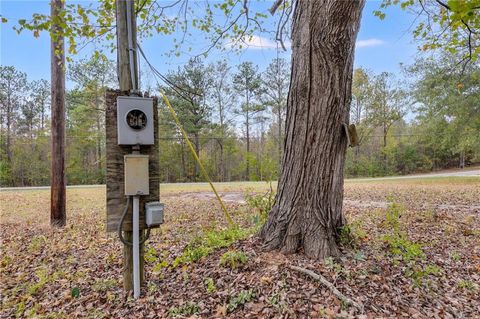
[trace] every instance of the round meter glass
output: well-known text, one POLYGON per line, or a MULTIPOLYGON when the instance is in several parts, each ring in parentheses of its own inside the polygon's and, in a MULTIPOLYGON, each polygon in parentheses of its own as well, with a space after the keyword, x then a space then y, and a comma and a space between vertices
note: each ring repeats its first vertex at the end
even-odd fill
POLYGON ((142 111, 137 109, 132 109, 134 110, 129 111, 126 116, 126 120, 129 127, 135 130, 141 130, 145 128, 147 124, 147 118, 146 114, 142 111))

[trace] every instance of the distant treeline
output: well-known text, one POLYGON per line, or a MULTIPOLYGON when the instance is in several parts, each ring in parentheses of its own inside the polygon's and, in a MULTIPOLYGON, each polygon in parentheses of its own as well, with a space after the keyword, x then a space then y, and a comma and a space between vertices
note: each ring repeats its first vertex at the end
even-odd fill
MULTIPOLYGON (((355 69, 350 110, 350 123, 356 124, 361 146, 347 150, 346 176, 374 176, 402 174, 468 165, 480 161, 480 70, 478 62, 471 62, 462 71, 453 57, 441 57, 434 60, 420 60, 406 69, 402 79, 389 73, 374 74, 364 69, 355 69)), ((214 181, 259 180, 276 180, 280 171, 285 125, 286 103, 291 69, 285 59, 274 59, 264 71, 248 61, 232 68, 224 61, 208 64, 199 59, 192 59, 184 66, 165 75, 169 84, 164 87, 202 161, 214 181)), ((48 185, 50 173, 50 133, 49 116, 50 88, 47 80, 28 81, 26 74, 9 66, 1 66, 0 79, 1 124, 0 157, 0 182, 2 186, 48 185)), ((76 86, 67 92, 67 184, 100 184, 105 182, 105 166, 104 95, 106 88, 116 86, 113 62, 100 55, 70 64, 66 75, 76 86)), ((204 180, 186 145, 167 110, 160 103, 160 150, 161 178, 163 182, 188 182, 204 180)), ((154 74, 142 73, 143 87, 154 96, 159 89, 152 85, 154 74)))

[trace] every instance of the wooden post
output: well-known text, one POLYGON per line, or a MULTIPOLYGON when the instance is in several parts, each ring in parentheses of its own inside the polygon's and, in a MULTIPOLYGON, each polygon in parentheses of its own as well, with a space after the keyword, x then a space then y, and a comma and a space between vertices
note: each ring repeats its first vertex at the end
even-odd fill
POLYGON ((136 48, 137 41, 136 40, 136 17, 134 11, 134 0, 116 0, 117 50, 117 70, 120 90, 129 92, 133 90, 138 91, 138 77, 137 58, 137 54, 133 54, 133 66, 131 68, 129 52, 127 20, 127 1, 129 2, 131 10, 130 11, 130 17, 132 36, 132 44, 133 48, 136 48), (136 83, 132 83, 132 68, 133 70, 133 78, 136 83))
MULTIPOLYGON (((133 60, 131 56, 129 43, 136 50, 136 18, 134 6, 134 0, 116 0, 116 13, 117 47, 117 67, 120 90, 128 93, 139 90, 138 86, 137 55, 133 53, 133 60), (127 1, 131 9, 127 11, 127 1)), ((132 246, 124 245, 123 252, 124 258, 123 279, 125 292, 133 290, 133 251, 132 246)), ((143 270, 144 253, 143 245, 140 246, 140 269, 141 274, 140 279, 142 286, 144 281, 143 270)), ((133 235, 132 231, 124 231, 125 237, 131 243, 133 235)))
POLYGON ((62 227, 66 225, 66 191, 65 168, 65 72, 64 39, 62 35, 63 31, 59 20, 61 19, 60 12, 64 10, 64 1, 60 0, 51 0, 51 18, 53 22, 51 32, 51 158, 51 216, 50 221, 52 226, 57 226, 62 227))
MULTIPOLYGON (((107 209, 107 232, 117 232, 119 223, 126 203, 126 198, 124 194, 124 155, 131 153, 131 146, 118 145, 117 130, 117 111, 116 101, 118 96, 127 95, 126 92, 112 90, 108 90, 105 97, 106 107, 105 119, 106 135, 106 187, 107 209)), ((158 138, 158 125, 154 125, 154 145, 142 145, 140 152, 145 155, 149 155, 149 195, 140 197, 140 229, 146 229, 144 218, 144 207, 146 202, 160 201, 159 149, 158 138)), ((124 245, 123 251, 124 259, 123 277, 125 291, 133 290, 132 274, 133 262, 133 256, 131 246, 124 245)), ((125 239, 130 242, 132 241, 132 206, 130 206, 123 225, 124 235, 125 239)), ((153 109, 154 123, 158 123, 158 100, 154 98, 153 109)), ((143 283, 143 263, 144 249, 142 244, 140 250, 140 257, 141 283, 143 283)))

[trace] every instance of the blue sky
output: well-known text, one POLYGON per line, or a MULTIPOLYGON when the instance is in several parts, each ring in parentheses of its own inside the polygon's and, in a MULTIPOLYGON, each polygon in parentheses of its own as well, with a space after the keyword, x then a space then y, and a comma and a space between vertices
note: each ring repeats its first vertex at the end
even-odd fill
MULTIPOLYGON (((390 8, 387 12, 387 18, 382 21, 373 15, 372 11, 378 8, 380 1, 368 1, 363 12, 361 27, 357 43, 355 61, 355 67, 364 67, 377 73, 384 71, 399 73, 400 69, 399 63, 408 64, 412 63, 416 53, 416 46, 413 42, 410 27, 414 17, 396 7, 390 8)), ((12 65, 28 74, 30 80, 43 78, 50 79, 50 44, 48 34, 43 32, 39 38, 34 38, 30 32, 25 32, 19 35, 11 29, 17 18, 29 18, 32 13, 49 13, 49 2, 44 0, 30 1, 19 0, 13 1, 0 0, 0 13, 9 19, 8 24, 0 24, 0 64, 5 65, 12 65)), ((252 40, 256 44, 261 43, 261 47, 253 46, 237 54, 230 52, 213 51, 208 57, 209 61, 226 58, 233 65, 246 61, 251 61, 259 65, 260 69, 264 69, 277 54, 275 43, 265 35, 258 35, 252 40)), ((146 54, 154 65, 163 73, 182 65, 189 57, 185 55, 178 58, 162 55, 171 44, 171 39, 158 35, 143 41, 142 46, 146 54)), ((193 52, 200 52, 208 42, 197 35, 194 39, 189 39, 193 43, 193 52)), ((267 1, 255 4, 257 10, 266 10, 272 3, 267 1)), ((92 47, 87 47, 78 56, 83 56, 91 54, 92 47)), ((291 52, 283 52, 279 54, 288 59, 291 52)), ((108 54, 113 60, 116 56, 108 54)), ((71 82, 66 84, 71 87, 71 82)))

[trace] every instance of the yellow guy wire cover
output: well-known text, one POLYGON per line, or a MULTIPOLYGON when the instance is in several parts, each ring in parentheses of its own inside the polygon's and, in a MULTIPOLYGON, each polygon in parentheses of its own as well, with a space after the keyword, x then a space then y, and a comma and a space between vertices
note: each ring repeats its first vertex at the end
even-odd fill
POLYGON ((160 92, 166 105, 175 121, 177 126, 180 130, 193 156, 201 169, 204 176, 207 180, 216 196, 223 210, 224 214, 229 226, 235 226, 232 219, 223 201, 216 190, 208 174, 195 151, 194 148, 181 124, 177 115, 175 111, 171 105, 166 95, 162 90, 160 92))

